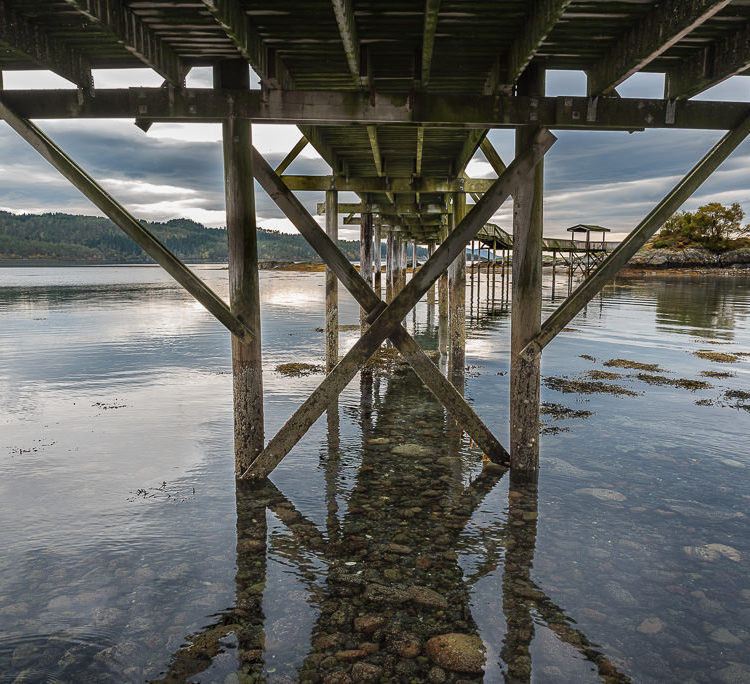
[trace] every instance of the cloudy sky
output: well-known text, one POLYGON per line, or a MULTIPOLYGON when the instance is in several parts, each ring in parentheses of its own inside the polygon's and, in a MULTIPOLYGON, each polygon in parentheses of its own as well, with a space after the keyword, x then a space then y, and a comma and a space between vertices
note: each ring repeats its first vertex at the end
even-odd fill
MULTIPOLYGON (((41 128, 139 218, 158 220, 184 216, 211 226, 225 225, 223 179, 219 124, 155 124, 146 135, 129 120, 39 121, 41 128)), ((629 231, 722 134, 715 132, 651 130, 632 134, 611 132, 558 132, 559 139, 547 156, 545 194, 545 236, 562 236, 568 226, 581 222, 611 227, 615 240, 629 231)), ((5 124, 0 124, 0 210, 32 213, 56 211, 91 215, 99 213, 5 124)), ((750 215, 750 143, 745 143, 684 207, 692 209, 708 201, 739 202, 750 215)), ((294 126, 258 125, 253 127, 254 143, 272 165, 277 164, 301 136, 294 126)), ((150 70, 95 71, 96 87, 158 86, 162 79, 150 70)), ((5 88, 69 87, 68 83, 48 72, 4 72, 5 88)), ((618 88, 623 97, 661 97, 664 77, 641 73, 618 88)), ((585 77, 580 72, 549 72, 548 95, 585 95, 585 77)), ((294 228, 258 187, 256 202, 260 226, 293 233, 294 228)), ((698 97, 750 102, 750 77, 735 77, 698 97)), ((328 174, 331 170, 309 146, 288 170, 292 173, 328 174)), ((507 163, 513 156, 513 131, 492 131, 489 137, 507 163)), ((479 152, 467 168, 472 177, 494 177, 489 166, 479 152)), ((210 87, 210 69, 195 69, 188 78, 188 87, 210 87)), ((300 193, 301 198, 312 212, 323 193, 300 193)), ((510 206, 503 206, 494 220, 506 228, 510 227, 510 206)), ((357 238, 358 228, 342 227, 341 237, 357 238)))

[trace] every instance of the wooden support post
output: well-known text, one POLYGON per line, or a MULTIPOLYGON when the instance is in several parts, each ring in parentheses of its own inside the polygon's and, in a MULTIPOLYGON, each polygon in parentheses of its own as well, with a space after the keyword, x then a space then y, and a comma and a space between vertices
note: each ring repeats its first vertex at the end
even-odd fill
MULTIPOLYGON (((514 194, 514 223, 512 277, 510 387, 510 417, 511 469, 526 472, 537 471, 539 464, 540 358, 527 359, 521 356, 522 349, 541 329, 542 279, 543 177, 543 161, 527 177, 514 194)), ((519 91, 525 95, 544 95, 544 70, 532 64, 519 83, 519 91)), ((522 127, 516 131, 516 155, 525 150, 536 131, 533 127, 522 127)))
POLYGON ((492 253, 492 308, 494 311, 494 307, 496 295, 496 280, 497 258, 496 244, 497 243, 493 242, 492 253))
MULTIPOLYGON (((360 273, 367 283, 372 285, 373 279, 372 267, 373 263, 373 218, 371 212, 363 212, 360 221, 360 273)), ((360 321, 363 331, 366 326, 365 318, 366 314, 365 308, 360 308, 360 321)))
MULTIPOLYGON (((249 322, 256 336, 249 344, 233 337, 232 344, 234 407, 235 473, 240 476, 264 448, 264 430, 260 302, 257 246, 251 123, 248 119, 228 118, 222 124, 225 181, 230 307, 234 314, 249 322)), ((214 88, 250 89, 249 68, 245 60, 225 60, 214 67, 214 88)))
POLYGON ((476 266, 476 250, 475 241, 472 241, 470 251, 471 255, 470 278, 470 296, 469 300, 470 304, 470 310, 469 315, 471 319, 473 317, 474 301, 474 286, 476 266))
MULTIPOLYGON (((330 372, 338 362, 339 317, 338 312, 338 281, 335 273, 330 267, 326 266, 325 277, 326 306, 325 319, 326 359, 326 371, 330 372)), ((326 233, 334 243, 338 244, 338 194, 336 190, 327 190, 326 195, 326 233)))
POLYGON ((486 290, 486 307, 489 311, 491 297, 490 294, 491 279, 490 276, 491 263, 490 256, 490 249, 489 244, 486 249, 487 253, 487 264, 486 273, 487 277, 486 290))
POLYGON ((381 222, 379 216, 374 224, 374 267, 373 282, 374 290, 378 298, 382 298, 382 263, 381 222))
POLYGON ((395 238, 394 232, 391 230, 387 230, 386 235, 386 302, 390 302, 393 298, 394 280, 395 238))
MULTIPOLYGON (((448 347, 449 307, 449 296, 448 271, 446 270, 440 275, 437 286, 438 298, 438 349, 442 359, 447 363, 448 347)), ((443 229, 442 239, 445 240, 447 233, 446 229, 443 229)))
POLYGON ((398 291, 402 290, 405 286, 407 281, 407 269, 408 265, 407 252, 408 242, 405 236, 400 236, 400 250, 399 267, 400 271, 399 276, 399 284, 398 291))
POLYGON ((545 322, 538 334, 529 342, 523 352, 524 356, 536 356, 601 290, 634 255, 708 178, 718 167, 750 134, 750 116, 730 131, 699 161, 626 238, 612 251, 591 276, 587 278, 545 322))
POLYGON ((417 256, 418 252, 418 246, 416 240, 412 244, 412 274, 416 274, 418 267, 418 260, 417 256))
POLYGON ((554 302, 555 296, 556 272, 556 252, 553 248, 552 259, 552 299, 554 302))
MULTIPOLYGON (((432 285, 428 291, 427 297, 427 301, 429 309, 428 310, 434 309, 436 292, 435 285, 432 285)), ((434 254, 435 248, 435 242, 428 242, 428 258, 434 254)))
MULTIPOLYGON (((465 373, 466 315, 465 309, 466 297, 466 251, 465 247, 449 267, 449 311, 450 377, 451 381, 461 393, 464 387, 465 373)), ((453 197, 453 224, 454 230, 464 218, 466 214, 466 195, 462 193, 455 193, 453 197)))
POLYGON ((442 376, 400 324, 404 316, 414 306, 450 263, 465 249, 467 244, 540 160, 557 139, 545 129, 537 134, 528 151, 516 158, 503 175, 495 181, 481 199, 403 291, 387 307, 378 299, 336 246, 332 243, 281 180, 258 154, 257 179, 272 199, 285 213, 315 249, 336 272, 339 278, 360 303, 367 302, 372 324, 321 384, 297 410, 243 476, 261 479, 269 474, 345 387, 385 338, 389 335, 418 375, 470 434, 490 458, 501 458, 505 451, 460 395, 442 376))

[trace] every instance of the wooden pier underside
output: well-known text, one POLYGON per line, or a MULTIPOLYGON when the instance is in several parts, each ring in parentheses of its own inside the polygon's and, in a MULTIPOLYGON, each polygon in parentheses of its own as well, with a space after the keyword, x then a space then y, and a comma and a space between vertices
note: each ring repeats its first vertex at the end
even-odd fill
POLYGON ((220 320, 233 333, 237 476, 264 479, 388 337, 431 391, 491 458, 505 462, 508 454, 463 398, 460 379, 446 379, 400 324, 404 317, 439 281, 440 309, 449 320, 452 369, 462 368, 466 246, 473 239, 514 251, 511 418, 510 463, 518 471, 535 472, 538 466, 539 359, 542 350, 750 133, 750 104, 694 101, 691 97, 750 68, 750 4, 742 0, 645 0, 634 2, 571 0, 490 1, 406 0, 387 4, 366 0, 203 0, 193 3, 110 0, 0 1, 0 70, 49 69, 74 84, 68 91, 1 91, 0 116, 220 320), (30 118, 132 118, 145 130, 152 121, 218 121, 223 123, 232 296, 228 307, 34 125, 30 118), (569 241, 543 239, 543 156, 555 140, 549 129, 637 131, 646 128, 716 129, 729 132, 620 245, 609 254, 545 323, 540 320, 542 251, 571 251, 569 241), (253 176, 328 265, 328 377, 276 436, 266 443, 263 429, 261 357, 253 176), (298 124, 303 137, 275 171, 251 147, 251 126, 255 121, 298 124), (363 307, 361 340, 337 363, 335 328, 336 278, 363 307), (164 87, 96 90, 91 69, 145 67, 164 78, 164 87), (360 214, 364 262, 376 264, 357 273, 333 241, 342 214, 360 214), (587 97, 545 97, 545 72, 552 69, 580 69, 588 75, 587 97), (665 99, 620 98, 615 88, 636 72, 665 73, 665 99), (329 176, 290 176, 284 172, 309 143, 332 168, 329 176), (293 195, 302 189, 326 192, 328 236, 293 195), (516 129, 517 157, 506 166, 486 136, 492 128, 516 129), (502 202, 514 196, 514 234, 511 240, 486 226, 502 202), (185 89, 185 74, 200 65, 214 67, 213 89, 185 89), (429 260, 406 282, 406 244, 428 246, 429 260), (497 173, 497 180, 468 178, 465 167, 478 150, 497 173), (390 243, 387 304, 380 297, 380 238, 384 232, 390 243), (337 202, 341 190, 359 194, 358 211, 337 202), (249 89, 248 64, 261 79, 261 89, 249 89))

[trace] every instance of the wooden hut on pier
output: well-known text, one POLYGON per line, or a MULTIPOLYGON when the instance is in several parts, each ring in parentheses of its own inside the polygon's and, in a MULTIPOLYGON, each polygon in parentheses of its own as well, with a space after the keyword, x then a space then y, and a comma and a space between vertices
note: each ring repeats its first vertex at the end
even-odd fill
POLYGON ((232 333, 237 477, 263 479, 270 473, 385 340, 390 339, 442 404, 492 459, 505 460, 508 453, 463 398, 466 247, 507 198, 514 200, 510 461, 516 472, 535 473, 538 463, 540 356, 544 348, 750 133, 750 105, 741 102, 695 101, 691 97, 750 67, 750 6, 743 0, 653 0, 593 3, 588 0, 475 1, 407 0, 386 4, 364 0, 202 0, 196 2, 112 0, 4 0, 0 5, 0 70, 49 69, 71 82, 69 90, 1 91, 0 117, 141 246, 232 333), (221 122, 223 129, 231 302, 227 305, 39 129, 31 119, 129 118, 145 129, 154 121, 221 122), (551 129, 638 131, 647 128, 719 129, 726 134, 545 322, 541 321, 543 184, 543 157, 556 140, 551 129), (327 378, 270 442, 264 434, 254 179, 261 185, 327 263, 327 378), (406 314, 439 281, 440 310, 449 330, 452 385, 400 324, 406 314), (252 125, 270 122, 296 124, 303 136, 278 168, 273 169, 252 147, 252 125), (359 274, 336 247, 341 191, 358 193, 363 270, 359 274), (348 289, 362 306, 363 333, 359 341, 338 361, 337 283, 348 289), (146 65, 164 77, 161 88, 95 89, 91 69, 139 67, 146 65), (546 97, 545 74, 548 69, 579 69, 588 74, 587 96, 546 97), (639 71, 666 73, 663 99, 619 98, 616 87, 639 71), (325 176, 294 176, 283 172, 306 145, 312 145, 332 168, 325 176), (326 195, 326 228, 323 232, 293 193, 318 190, 326 195), (495 127, 516 131, 516 156, 507 166, 486 136, 495 127), (406 285, 404 272, 406 242, 429 246, 430 259, 406 285), (200 65, 214 68, 213 89, 185 88, 185 73, 200 65), (498 175, 493 181, 470 178, 465 167, 479 150, 498 175), (379 246, 384 236, 388 244, 390 297, 381 300, 379 246), (251 89, 249 67, 260 77, 260 89, 251 89))

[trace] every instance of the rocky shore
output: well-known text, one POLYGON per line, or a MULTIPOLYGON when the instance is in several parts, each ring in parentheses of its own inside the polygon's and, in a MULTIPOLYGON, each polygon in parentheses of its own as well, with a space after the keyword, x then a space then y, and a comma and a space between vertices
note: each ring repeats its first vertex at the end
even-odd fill
POLYGON ((628 267, 632 269, 713 269, 729 270, 735 272, 739 269, 750 269, 750 248, 744 248, 718 253, 702 248, 671 249, 667 248, 647 248, 639 251, 628 263, 628 267))

